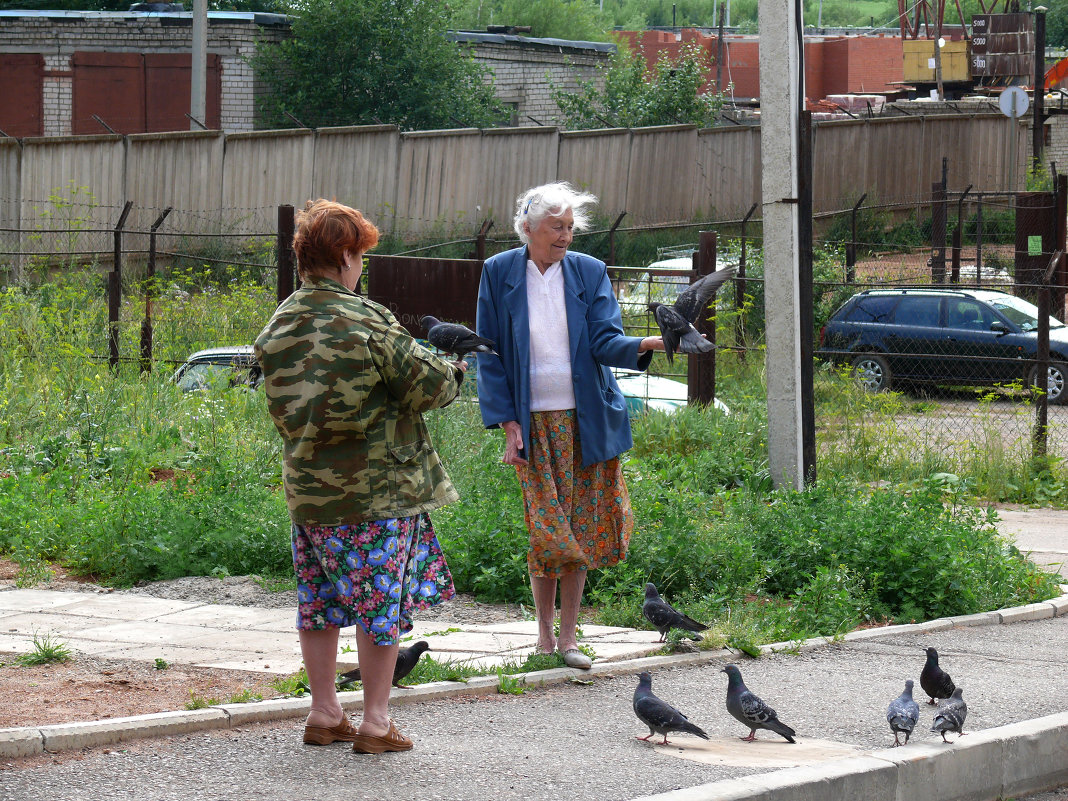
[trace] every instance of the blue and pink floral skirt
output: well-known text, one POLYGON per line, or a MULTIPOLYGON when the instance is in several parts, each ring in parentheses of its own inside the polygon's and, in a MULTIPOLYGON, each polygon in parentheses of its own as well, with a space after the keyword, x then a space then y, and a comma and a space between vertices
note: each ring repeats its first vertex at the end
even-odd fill
POLYGON ((298 594, 297 630, 317 630, 359 625, 380 645, 394 644, 413 627, 412 612, 418 609, 427 609, 453 596, 454 588, 451 575, 428 514, 339 526, 303 526, 292 524, 292 547, 298 594))

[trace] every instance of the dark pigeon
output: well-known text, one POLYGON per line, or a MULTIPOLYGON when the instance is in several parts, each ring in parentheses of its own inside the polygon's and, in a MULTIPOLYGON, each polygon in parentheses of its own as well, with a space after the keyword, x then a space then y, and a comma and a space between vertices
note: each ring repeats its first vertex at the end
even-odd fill
POLYGON ((701 640, 700 632, 710 628, 694 620, 686 615, 679 612, 662 599, 653 583, 647 583, 645 587, 645 599, 642 606, 642 612, 645 617, 661 634, 659 642, 664 642, 669 631, 674 628, 685 630, 696 635, 692 639, 701 640))
POLYGON ((638 718, 649 727, 649 736, 636 738, 647 742, 655 733, 664 736, 661 745, 668 745, 667 732, 687 732, 707 740, 708 736, 702 729, 689 722, 685 715, 653 694, 651 690, 651 675, 647 672, 641 672, 638 677, 639 682, 633 696, 633 709, 638 718))
POLYGON ((958 686, 953 691, 951 697, 940 704, 931 728, 931 732, 940 733, 944 742, 949 743, 945 736, 947 731, 953 731, 964 737, 963 727, 967 714, 967 705, 962 698, 962 687, 958 686))
POLYGON ((939 667, 939 658, 936 649, 932 647, 925 648, 927 659, 920 675, 920 684, 922 689, 931 698, 927 703, 931 705, 935 704, 937 699, 945 699, 950 697, 953 693, 955 685, 951 677, 939 667))
MULTIPOLYGON (((408 647, 399 648, 393 676, 392 685, 397 688, 410 689, 409 685, 403 685, 399 682, 412 672, 423 652, 429 650, 429 645, 427 641, 421 640, 408 647)), ((361 680, 360 668, 339 675, 339 682, 349 683, 361 680)))
POLYGON ((435 317, 427 315, 421 318, 421 324, 427 332, 427 336, 429 343, 442 352, 455 354, 462 358, 466 353, 475 352, 497 355, 494 349, 495 343, 491 340, 478 336, 475 332, 460 324, 442 322, 435 317))
POLYGON ((913 698, 913 689, 914 683, 912 679, 905 681, 905 688, 901 695, 891 701, 886 714, 886 718, 895 737, 894 747, 902 745, 899 740, 899 733, 903 733, 905 737, 905 745, 907 745, 911 734, 919 719, 919 705, 913 698))
POLYGON ((767 729, 780 735, 791 743, 795 743, 794 737, 796 732, 778 719, 776 711, 748 689, 743 682, 740 671, 736 665, 728 664, 720 671, 728 674, 726 706, 729 713, 751 729, 749 735, 740 739, 747 742, 753 742, 757 729, 767 729))
POLYGON ((649 304, 648 309, 653 315, 660 329, 669 363, 673 363, 674 352, 687 353, 703 353, 713 350, 715 346, 702 336, 694 326, 699 314, 715 295, 720 286, 734 276, 736 268, 731 266, 702 277, 681 292, 673 305, 654 303, 649 304))

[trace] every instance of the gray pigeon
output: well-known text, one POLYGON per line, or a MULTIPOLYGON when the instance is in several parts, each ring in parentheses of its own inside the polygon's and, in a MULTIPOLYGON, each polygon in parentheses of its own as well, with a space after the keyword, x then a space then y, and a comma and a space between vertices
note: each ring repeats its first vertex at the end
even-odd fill
POLYGON ((647 671, 638 674, 639 681, 633 696, 633 709, 638 718, 649 727, 649 736, 636 738, 647 742, 654 734, 661 734, 664 738, 660 745, 668 745, 667 733, 680 731, 690 733, 707 740, 708 736, 702 729, 689 722, 685 715, 653 694, 651 690, 651 676, 647 671))
POLYGON ((778 719, 776 711, 748 689, 743 682, 740 671, 736 665, 728 664, 721 670, 728 675, 726 706, 729 713, 751 729, 749 735, 740 739, 747 742, 753 742, 757 729, 766 729, 781 735, 790 743, 795 743, 794 736, 796 732, 778 719))
POLYGON ((697 635, 691 638, 698 641, 702 639, 698 633, 705 630, 709 627, 694 620, 686 615, 679 612, 661 598, 654 584, 650 582, 645 585, 645 597, 642 607, 643 616, 662 634, 659 642, 664 642, 669 631, 673 628, 681 629, 697 635))
POLYGON ((940 733, 944 742, 949 742, 945 736, 947 731, 953 731, 964 737, 963 727, 967 714, 967 705, 962 698, 962 687, 958 686, 953 691, 951 697, 940 704, 931 728, 931 732, 940 733))
POLYGON ((894 748, 903 744, 899 742, 899 733, 903 733, 905 737, 905 745, 907 745, 911 734, 919 719, 919 705, 913 698, 913 689, 914 683, 912 679, 905 681, 905 688, 901 695, 891 701, 886 714, 886 718, 895 737, 894 748))
POLYGON ((669 363, 673 363, 673 356, 676 351, 682 353, 703 353, 713 350, 715 346, 702 336, 693 325, 706 305, 715 295, 720 286, 732 277, 737 269, 733 266, 729 266, 703 277, 689 286, 679 294, 673 305, 650 303, 647 308, 653 315, 660 329, 669 363))
POLYGON ((955 685, 951 677, 939 667, 939 657, 935 648, 928 646, 925 650, 927 658, 920 675, 920 684, 922 689, 930 698, 928 705, 934 705, 937 699, 945 699, 950 697, 953 693, 955 685))
POLYGON ((421 318, 420 323, 426 329, 428 342, 442 352, 455 354, 461 358, 469 352, 487 353, 497 355, 494 349, 495 343, 491 340, 479 336, 468 328, 460 324, 443 322, 432 316, 428 315, 421 318))
MULTIPOLYGON (((423 652, 429 650, 428 641, 422 640, 416 642, 410 646, 399 649, 393 675, 392 685, 398 688, 409 689, 409 685, 400 684, 400 681, 412 672, 423 652)), ((340 675, 339 682, 348 683, 362 680, 359 667, 340 675)))

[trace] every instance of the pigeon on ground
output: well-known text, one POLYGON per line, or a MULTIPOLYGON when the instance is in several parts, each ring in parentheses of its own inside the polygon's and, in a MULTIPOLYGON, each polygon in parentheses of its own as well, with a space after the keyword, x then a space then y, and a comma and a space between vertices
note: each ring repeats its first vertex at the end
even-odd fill
POLYGON ((905 737, 904 745, 908 744, 909 738, 919 718, 919 705, 913 698, 913 689, 914 683, 912 679, 905 681, 905 688, 901 695, 891 701, 886 714, 886 718, 895 737, 894 747, 902 745, 899 740, 899 733, 903 733, 905 737))
POLYGON ((642 606, 642 612, 644 616, 661 634, 660 642, 664 642, 668 632, 673 628, 681 629, 696 634, 692 639, 699 640, 703 639, 698 633, 710 628, 679 612, 661 598, 654 584, 650 582, 645 585, 645 599, 642 606))
POLYGON ((949 742, 945 736, 947 731, 953 731, 964 737, 963 727, 967 714, 967 705, 962 698, 962 687, 958 686, 953 691, 951 697, 940 704, 931 728, 931 732, 940 733, 944 742, 949 742))
POLYGON ((936 649, 932 647, 925 648, 927 659, 920 675, 920 684, 922 689, 930 698, 928 705, 934 705, 937 699, 945 699, 950 697, 953 693, 955 685, 951 677, 939 667, 939 658, 936 649))
POLYGON ((673 363, 673 356, 676 351, 682 353, 703 353, 713 350, 715 346, 702 336, 693 325, 706 305, 715 295, 720 286, 734 275, 736 270, 735 266, 730 266, 705 276, 689 286, 679 294, 673 305, 650 303, 647 308, 653 315, 660 329, 669 363, 673 363))
POLYGON ((749 735, 740 739, 747 742, 755 741, 755 734, 758 729, 766 729, 781 735, 790 743, 795 743, 794 736, 796 732, 778 719, 777 712, 745 686, 739 668, 733 664, 728 664, 721 670, 728 675, 726 706, 729 713, 751 729, 749 735))
MULTIPOLYGON (((410 646, 399 649, 393 675, 392 684, 396 688, 408 689, 412 687, 400 683, 415 667, 423 652, 429 650, 429 645, 427 641, 421 639, 410 646)), ((350 682, 361 681, 360 667, 340 675, 338 681, 350 682)))
POLYGON ((707 740, 708 736, 701 728, 689 722, 685 715, 653 694, 651 690, 651 675, 647 672, 640 672, 639 682, 633 696, 633 709, 638 718, 649 727, 650 734, 645 737, 636 737, 640 740, 647 741, 655 734, 661 734, 664 738, 660 745, 668 745, 667 732, 687 732, 707 740))
POLYGON ((427 336, 429 343, 442 352, 454 354, 461 358, 469 352, 477 352, 497 355, 494 349, 495 343, 491 340, 479 336, 468 328, 460 324, 443 322, 432 316, 428 315, 421 318, 420 323, 427 331, 427 336))

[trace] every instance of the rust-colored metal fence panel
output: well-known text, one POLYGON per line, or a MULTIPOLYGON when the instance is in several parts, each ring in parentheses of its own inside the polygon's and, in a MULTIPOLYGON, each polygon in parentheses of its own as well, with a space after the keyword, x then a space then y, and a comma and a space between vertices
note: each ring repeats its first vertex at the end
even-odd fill
POLYGON ((556 169, 558 145, 558 130, 552 127, 505 129, 484 130, 481 140, 481 155, 478 166, 482 177, 481 185, 477 191, 479 199, 476 222, 489 218, 495 220, 498 235, 510 230, 516 199, 526 189, 556 180, 556 169))
POLYGON ((559 137, 556 174, 560 180, 565 180, 598 196, 600 200, 598 210, 608 219, 614 219, 619 213, 628 209, 628 181, 630 173, 631 145, 631 131, 624 129, 601 130, 574 132, 562 132, 559 137))
MULTIPOLYGON (((392 125, 369 125, 319 130, 315 145, 315 167, 309 197, 322 197, 332 199, 361 210, 382 230, 392 229, 396 206, 397 183, 400 143, 399 129, 392 125)), ((295 199, 294 204, 301 209, 304 199, 295 199)))
POLYGON ((482 261, 471 259, 451 259, 372 255, 368 256, 367 284, 368 298, 390 309, 401 324, 417 337, 425 337, 426 333, 419 322, 423 315, 432 315, 444 321, 461 323, 474 329, 478 287, 482 268, 482 261))
POLYGON ((300 129, 296 130, 229 134, 226 139, 226 151, 223 166, 222 202, 234 232, 273 230, 275 223, 275 210, 278 205, 291 204, 300 209, 311 195, 316 136, 313 130, 300 129))
POLYGON ((481 132, 476 128, 448 131, 410 132, 401 135, 397 199, 396 228, 400 231, 440 230, 445 234, 462 223, 470 224, 476 219, 480 185, 482 178, 479 163, 481 152, 481 132))
POLYGON ((760 138, 759 125, 701 130, 697 135, 695 167, 689 180, 693 191, 691 203, 696 214, 720 219, 740 219, 754 202, 760 199, 760 138))
POLYGON ((2 53, 0 57, 0 68, 4 75, 4 101, 0 106, 0 128, 10 137, 40 136, 43 132, 43 91, 44 57, 38 53, 2 53))
POLYGON ((689 221, 694 217, 693 196, 690 184, 694 179, 694 166, 697 152, 697 129, 693 126, 665 126, 652 128, 632 129, 630 166, 628 178, 628 211, 631 224, 649 224, 672 221, 689 221))

